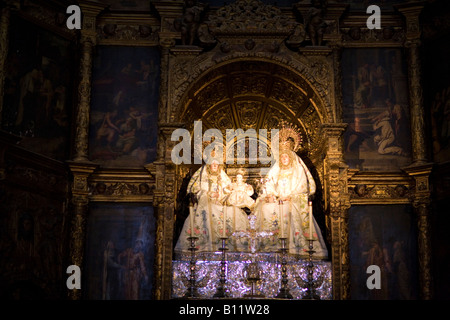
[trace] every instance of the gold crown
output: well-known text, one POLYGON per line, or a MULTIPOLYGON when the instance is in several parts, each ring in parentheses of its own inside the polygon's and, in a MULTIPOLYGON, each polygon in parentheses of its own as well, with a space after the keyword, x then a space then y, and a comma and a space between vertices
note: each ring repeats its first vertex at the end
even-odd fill
POLYGON ((278 133, 279 147, 280 151, 290 150, 296 152, 302 147, 302 137, 301 132, 298 127, 283 120, 280 122, 281 128, 278 133))

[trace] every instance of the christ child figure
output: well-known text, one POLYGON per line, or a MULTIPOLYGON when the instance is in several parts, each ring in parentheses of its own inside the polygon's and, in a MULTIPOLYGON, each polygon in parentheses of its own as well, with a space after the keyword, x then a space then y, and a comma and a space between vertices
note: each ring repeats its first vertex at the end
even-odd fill
POLYGON ((230 193, 227 199, 227 204, 233 206, 241 208, 245 208, 246 207, 250 209, 254 207, 255 201, 251 196, 253 195, 254 191, 253 187, 245 182, 244 177, 246 177, 246 171, 243 169, 238 169, 236 177, 236 181, 230 184, 227 188, 230 193))

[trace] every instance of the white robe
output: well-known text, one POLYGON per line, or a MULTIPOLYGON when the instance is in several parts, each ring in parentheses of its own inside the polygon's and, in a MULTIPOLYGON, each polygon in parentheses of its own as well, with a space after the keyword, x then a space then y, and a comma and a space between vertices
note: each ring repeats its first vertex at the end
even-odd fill
MULTIPOLYGON (((280 248, 280 237, 287 238, 288 253, 308 257, 309 242, 306 240, 310 237, 309 232, 309 216, 308 197, 316 192, 316 186, 313 177, 300 157, 295 155, 290 159, 295 159, 290 167, 286 169, 282 169, 277 162, 270 170, 266 177, 266 182, 263 193, 257 200, 255 211, 257 218, 257 227, 259 231, 273 232, 273 236, 261 241, 259 250, 262 252, 277 252, 280 248), (271 203, 264 200, 269 194, 278 198, 290 198, 281 203, 277 200, 271 203), (280 228, 283 221, 283 229, 280 228)), ((314 258, 319 259, 326 259, 328 255, 327 249, 318 225, 314 217, 312 217, 313 225, 312 231, 313 237, 316 241, 313 242, 314 258)))
POLYGON ((222 244, 220 237, 228 236, 227 247, 230 251, 249 251, 248 239, 242 238, 236 238, 231 235, 236 231, 247 231, 249 228, 249 222, 246 213, 236 206, 225 205, 225 201, 228 195, 226 187, 231 184, 231 180, 222 169, 219 176, 215 176, 208 173, 207 167, 203 166, 194 173, 188 185, 188 192, 195 194, 198 203, 190 208, 190 213, 185 222, 175 248, 176 253, 189 252, 190 244, 188 239, 192 234, 197 237, 196 246, 199 252, 214 252, 218 251, 222 244), (211 192, 218 192, 219 196, 217 199, 210 197, 211 192), (226 217, 225 229, 224 233, 224 219, 226 217))

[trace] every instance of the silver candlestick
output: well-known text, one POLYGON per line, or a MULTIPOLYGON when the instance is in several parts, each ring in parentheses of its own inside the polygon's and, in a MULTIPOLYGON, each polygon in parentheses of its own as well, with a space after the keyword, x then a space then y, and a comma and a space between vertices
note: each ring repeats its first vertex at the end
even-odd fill
POLYGON ((219 286, 218 286, 215 294, 214 295, 215 298, 225 298, 229 296, 226 290, 225 283, 226 285, 226 251, 228 250, 226 247, 226 243, 227 237, 221 237, 222 245, 220 249, 221 252, 222 250, 222 255, 221 264, 220 275, 219 286))
POLYGON ((184 298, 196 298, 200 296, 198 292, 197 286, 196 273, 196 254, 195 254, 197 250, 196 245, 196 241, 199 239, 196 237, 187 237, 190 242, 190 246, 189 250, 191 251, 190 270, 189 285, 184 295, 184 298))
POLYGON ((314 269, 314 265, 312 259, 312 257, 315 252, 315 250, 313 250, 313 242, 317 240, 311 238, 308 239, 309 245, 309 247, 307 251, 309 255, 307 267, 308 272, 306 284, 307 292, 302 298, 304 300, 320 300, 320 298, 316 293, 316 284, 314 281, 313 275, 314 269))
POLYGON ((282 276, 280 290, 276 297, 278 298, 287 299, 293 299, 293 297, 288 287, 287 265, 286 256, 288 250, 286 247, 286 242, 287 238, 282 237, 284 238, 280 238, 281 243, 281 247, 280 250, 282 255, 281 270, 281 274, 282 276))

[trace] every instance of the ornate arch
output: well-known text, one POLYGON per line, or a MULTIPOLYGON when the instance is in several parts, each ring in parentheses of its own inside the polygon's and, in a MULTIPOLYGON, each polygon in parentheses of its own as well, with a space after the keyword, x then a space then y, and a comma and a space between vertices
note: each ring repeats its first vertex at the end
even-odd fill
MULTIPOLYGON (((170 68, 173 75, 169 90, 171 98, 170 104, 171 110, 166 121, 171 122, 178 122, 181 109, 185 107, 192 92, 199 90, 201 86, 211 81, 228 65, 233 65, 250 63, 252 68, 257 63, 273 65, 281 77, 303 89, 314 102, 316 110, 321 119, 321 123, 332 123, 336 121, 336 114, 334 109, 333 68, 330 49, 314 50, 310 51, 306 50, 301 54, 293 53, 281 42, 278 52, 272 52, 263 44, 257 45, 251 50, 242 49, 240 45, 231 45, 236 50, 232 53, 223 53, 223 46, 219 49, 193 57, 181 49, 172 50, 176 57, 171 60, 170 68)), ((247 71, 252 72, 258 71, 254 69, 247 71)))
MULTIPOLYGON (((285 119, 297 126, 301 129, 304 142, 305 154, 315 163, 319 162, 322 151, 320 128, 322 124, 332 122, 334 118, 334 112, 330 104, 330 84, 328 80, 321 79, 324 83, 328 83, 326 93, 321 86, 317 87, 320 82, 314 79, 314 87, 308 77, 289 66, 273 59, 247 56, 231 59, 227 59, 201 72, 203 64, 195 68, 182 63, 175 64, 173 81, 172 110, 170 117, 170 123, 184 123, 188 129, 192 129, 193 121, 201 119, 206 127, 222 129, 228 128, 255 129, 266 129, 277 128, 280 120, 285 119), (190 68, 197 70, 197 74, 190 77, 185 77, 176 71, 181 70, 188 73, 190 68)), ((323 65, 328 60, 323 56, 317 60, 321 60, 323 65)), ((320 76, 327 78, 327 72, 320 76)), ((314 69, 316 76, 318 71, 314 69)))

